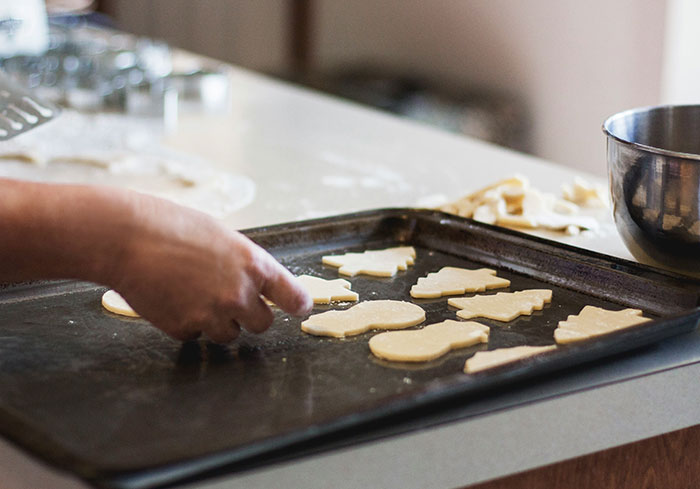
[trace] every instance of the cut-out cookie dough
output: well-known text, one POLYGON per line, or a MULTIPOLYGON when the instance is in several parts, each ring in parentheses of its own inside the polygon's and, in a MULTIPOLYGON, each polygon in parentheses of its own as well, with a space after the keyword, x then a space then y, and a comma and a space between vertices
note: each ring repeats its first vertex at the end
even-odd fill
POLYGON ((466 361, 464 371, 469 374, 492 368, 519 360, 525 358, 534 356, 555 349, 557 345, 550 345, 546 346, 520 346, 509 348, 505 348, 488 351, 481 351, 476 353, 466 361))
POLYGON ((481 317, 506 322, 513 320, 521 315, 530 315, 535 310, 542 310, 545 303, 551 302, 552 291, 547 289, 532 289, 512 293, 502 292, 493 295, 464 298, 449 298, 447 304, 462 309, 456 313, 459 318, 466 319, 481 317))
POLYGON ((108 290, 103 294, 101 302, 103 307, 109 311, 115 314, 131 317, 141 317, 131 307, 120 294, 113 290, 108 290))
POLYGON ((309 293, 312 297, 314 303, 319 304, 327 304, 334 301, 341 301, 354 302, 359 299, 359 294, 351 290, 351 284, 349 281, 342 279, 327 280, 322 278, 308 275, 301 275, 296 278, 309 293))
POLYGON ((375 356, 389 361, 410 362, 426 362, 442 356, 451 350, 488 342, 489 328, 476 322, 463 322, 452 320, 447 320, 440 323, 432 324, 418 330, 385 332, 372 337, 369 342, 370 349, 375 356))
POLYGON ((417 305, 407 302, 391 300, 365 301, 345 310, 332 310, 311 316, 300 324, 302 331, 319 336, 343 337, 357 335, 372 329, 400 329, 416 325, 425 320, 425 311, 417 305))
POLYGON ((612 311, 590 305, 584 307, 578 315, 571 315, 564 321, 560 321, 554 332, 555 341, 560 344, 572 343, 607 334, 611 332, 646 322, 652 320, 642 316, 642 311, 637 309, 626 309, 618 311, 612 311))
POLYGON ((416 254, 414 247, 394 247, 380 250, 369 250, 362 253, 349 253, 341 255, 330 255, 322 257, 322 263, 328 265, 339 267, 339 272, 341 275, 352 276, 363 274, 374 276, 390 277, 396 274, 398 270, 406 270, 409 265, 413 265, 416 254))
POLYGON ((410 295, 415 298, 437 298, 443 296, 485 291, 489 289, 501 288, 510 286, 510 281, 496 276, 497 271, 486 268, 472 270, 453 267, 444 267, 437 272, 430 273, 425 277, 419 278, 416 284, 410 289, 410 295))

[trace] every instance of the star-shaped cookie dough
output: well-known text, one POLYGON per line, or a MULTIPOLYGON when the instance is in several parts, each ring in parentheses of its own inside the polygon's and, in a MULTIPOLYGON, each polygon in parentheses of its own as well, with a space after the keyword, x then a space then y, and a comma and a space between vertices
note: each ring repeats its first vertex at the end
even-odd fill
POLYGON ((314 304, 327 304, 331 302, 338 301, 354 302, 359 300, 359 294, 351 290, 351 283, 343 279, 336 279, 328 280, 318 277, 307 275, 301 275, 296 278, 309 293, 312 297, 314 304))
POLYGON ((451 350, 488 342, 489 328, 476 322, 466 322, 451 320, 446 320, 439 323, 432 324, 416 330, 383 332, 372 337, 369 342, 370 349, 375 356, 389 361, 410 362, 426 362, 443 356, 451 350))

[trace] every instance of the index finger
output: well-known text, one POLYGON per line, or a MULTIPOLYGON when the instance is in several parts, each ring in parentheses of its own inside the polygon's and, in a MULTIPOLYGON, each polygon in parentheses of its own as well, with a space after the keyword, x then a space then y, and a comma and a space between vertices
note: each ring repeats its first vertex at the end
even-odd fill
POLYGON ((261 293, 283 310, 293 315, 301 316, 309 313, 313 306, 313 301, 307 290, 303 287, 287 269, 268 255, 268 271, 261 289, 261 293))

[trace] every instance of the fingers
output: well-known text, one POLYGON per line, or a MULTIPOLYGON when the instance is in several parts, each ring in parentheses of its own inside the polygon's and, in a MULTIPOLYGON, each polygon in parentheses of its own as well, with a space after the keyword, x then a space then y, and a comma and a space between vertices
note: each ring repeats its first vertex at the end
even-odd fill
POLYGON ((240 334, 240 325, 234 320, 230 320, 228 321, 221 321, 217 323, 208 325, 205 331, 207 337, 214 342, 223 344, 231 342, 237 338, 240 334))
POLYGON ((300 316, 304 315, 310 312, 313 306, 313 302, 311 296, 299 283, 289 271, 269 256, 268 269, 260 292, 283 310, 293 315, 300 316))
MULTIPOLYGON (((177 340, 191 340, 201 333, 216 343, 227 343, 237 339, 242 328, 253 333, 260 333, 269 328, 275 317, 261 297, 261 293, 286 312, 296 315, 303 315, 309 312, 313 305, 312 299, 291 273, 264 250, 243 235, 207 221, 188 219, 184 214, 183 221, 192 223, 195 232, 182 233, 180 229, 164 229, 166 239, 175 234, 176 239, 167 242, 169 246, 161 246, 162 235, 157 235, 158 246, 140 246, 130 250, 129 268, 137 279, 134 283, 120 279, 119 288, 145 318, 177 340)), ((129 277, 128 269, 123 275, 129 277)))
POLYGON ((159 328, 171 337, 176 340, 184 342, 187 342, 195 340, 201 336, 201 331, 195 330, 190 330, 182 329, 184 330, 164 328, 159 328))
POLYGON ((270 309, 259 296, 255 290, 254 295, 249 297, 245 307, 236 312, 236 320, 248 331, 254 333, 261 333, 268 329, 274 319, 274 315, 270 309))

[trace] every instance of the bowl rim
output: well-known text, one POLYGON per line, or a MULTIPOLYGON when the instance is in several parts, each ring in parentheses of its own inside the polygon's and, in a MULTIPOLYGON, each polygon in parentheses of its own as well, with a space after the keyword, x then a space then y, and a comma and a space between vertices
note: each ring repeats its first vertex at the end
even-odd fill
POLYGON ((696 108, 700 109, 700 104, 665 104, 661 105, 654 105, 638 107, 622 111, 614 114, 606 119, 602 126, 602 130, 608 139, 613 139, 622 144, 628 146, 655 154, 698 161, 700 161, 700 154, 675 151, 631 141, 622 138, 614 134, 609 130, 609 126, 616 120, 623 118, 635 113, 648 112, 674 108, 696 108))

